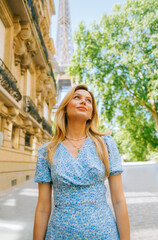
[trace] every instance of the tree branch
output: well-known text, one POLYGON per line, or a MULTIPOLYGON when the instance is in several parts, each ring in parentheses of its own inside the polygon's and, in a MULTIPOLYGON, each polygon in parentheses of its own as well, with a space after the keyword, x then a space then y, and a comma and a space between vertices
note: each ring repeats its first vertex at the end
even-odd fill
POLYGON ((145 106, 149 112, 153 115, 153 113, 157 112, 156 111, 148 106, 148 105, 137 96, 132 92, 131 91, 127 85, 123 80, 120 80, 122 84, 126 90, 127 91, 129 92, 133 99, 135 99, 141 106, 145 106))

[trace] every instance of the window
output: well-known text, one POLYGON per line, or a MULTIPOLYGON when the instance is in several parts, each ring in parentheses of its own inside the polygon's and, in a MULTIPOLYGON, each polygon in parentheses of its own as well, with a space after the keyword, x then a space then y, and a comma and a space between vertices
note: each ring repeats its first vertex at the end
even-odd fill
POLYGON ((27 84, 26 95, 30 97, 31 85, 31 75, 29 70, 27 70, 27 84))
POLYGON ((25 146, 30 147, 31 147, 31 134, 27 132, 25 135, 25 146))
POLYGON ((26 175, 26 180, 29 180, 30 178, 30 176, 28 175, 26 175))
POLYGON ((48 119, 48 105, 45 101, 44 103, 44 117, 47 121, 48 119))
POLYGON ((18 149, 19 141, 19 128, 13 125, 12 128, 12 148, 18 149))
POLYGON ((16 179, 12 179, 14 180, 11 180, 11 186, 15 186, 17 184, 17 180, 16 179))

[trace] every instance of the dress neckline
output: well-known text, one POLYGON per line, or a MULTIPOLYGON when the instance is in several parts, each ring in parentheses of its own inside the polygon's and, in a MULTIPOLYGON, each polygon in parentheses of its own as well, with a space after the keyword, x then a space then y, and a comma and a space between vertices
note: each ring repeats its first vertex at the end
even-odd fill
POLYGON ((74 157, 68 149, 63 142, 60 143, 71 157, 76 160, 83 150, 87 141, 89 137, 87 137, 80 150, 76 157, 74 157))

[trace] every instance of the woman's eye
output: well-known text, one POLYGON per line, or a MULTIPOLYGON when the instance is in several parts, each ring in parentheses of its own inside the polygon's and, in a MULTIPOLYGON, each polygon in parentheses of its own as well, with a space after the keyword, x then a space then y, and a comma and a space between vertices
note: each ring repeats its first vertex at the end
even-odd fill
POLYGON ((77 99, 75 98, 79 98, 79 96, 75 96, 74 98, 77 99))
POLYGON ((87 99, 87 102, 91 103, 91 100, 89 99, 87 99))

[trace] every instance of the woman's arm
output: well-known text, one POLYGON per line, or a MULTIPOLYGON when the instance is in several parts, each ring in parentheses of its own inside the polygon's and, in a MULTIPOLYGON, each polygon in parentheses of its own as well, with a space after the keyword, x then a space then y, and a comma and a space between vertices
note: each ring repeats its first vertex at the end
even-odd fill
POLYGON ((39 192, 38 201, 35 213, 34 227, 33 234, 33 240, 44 240, 45 235, 49 218, 51 211, 51 204, 52 198, 51 200, 52 194, 52 184, 50 183, 39 183, 38 186, 39 192))
POLYGON ((121 174, 117 174, 119 175, 110 175, 108 179, 110 188, 111 198, 115 214, 116 220, 117 225, 120 237, 120 240, 130 240, 130 230, 128 213, 127 208, 126 202, 123 191, 121 174))

